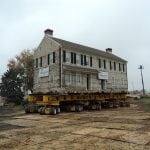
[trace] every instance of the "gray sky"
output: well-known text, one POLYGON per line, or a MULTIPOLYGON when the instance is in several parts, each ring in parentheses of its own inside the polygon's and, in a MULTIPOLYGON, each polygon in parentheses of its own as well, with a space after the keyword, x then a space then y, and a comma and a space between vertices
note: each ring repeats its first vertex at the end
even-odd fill
POLYGON ((141 79, 139 70, 137 69, 139 64, 145 65, 143 71, 145 84, 145 88, 150 91, 150 70, 148 65, 150 65, 150 28, 150 0, 0 0, 0 32, 1 36, 0 45, 0 76, 7 70, 6 66, 9 59, 12 58, 22 50, 27 48, 31 49, 36 48, 44 36, 43 32, 45 28, 50 28, 54 30, 54 36, 60 38, 103 50, 109 47, 113 48, 113 53, 127 60, 128 66, 129 90, 141 89, 141 79))

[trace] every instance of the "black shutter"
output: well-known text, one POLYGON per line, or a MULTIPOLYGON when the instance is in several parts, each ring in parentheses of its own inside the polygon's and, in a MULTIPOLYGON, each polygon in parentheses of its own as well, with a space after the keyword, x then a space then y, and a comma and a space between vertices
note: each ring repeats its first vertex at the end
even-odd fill
POLYGON ((36 68, 38 68, 38 58, 36 58, 36 68))
POLYGON ((48 54, 47 59, 48 66, 50 64, 50 60, 49 60, 50 58, 50 54, 48 54))
POLYGON ((106 60, 104 60, 104 69, 106 69, 106 60))
POLYGON ((83 65, 83 55, 81 53, 81 65, 83 65))
POLYGON ((92 57, 90 57, 90 65, 92 68, 92 57))
POLYGON ((114 62, 114 70, 116 70, 116 62, 114 62))
POLYGON ((73 53, 71 51, 71 62, 73 65, 73 53))
POLYGON ((55 63, 55 52, 53 52, 53 63, 55 63))
POLYGON ((99 59, 99 68, 101 68, 101 59, 99 59))
POLYGON ((88 65, 86 63, 86 55, 84 55, 84 65, 88 65))
POLYGON ((63 62, 66 62, 66 51, 63 51, 63 62))
POLYGON ((42 67, 42 57, 40 57, 40 67, 42 67))
POLYGON ((76 53, 74 53, 74 64, 76 64, 76 53))

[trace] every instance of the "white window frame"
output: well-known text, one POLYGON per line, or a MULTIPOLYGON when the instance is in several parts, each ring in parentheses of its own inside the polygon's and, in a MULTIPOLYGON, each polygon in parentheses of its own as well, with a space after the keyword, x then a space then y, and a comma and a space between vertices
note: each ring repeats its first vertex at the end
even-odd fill
POLYGON ((76 54, 76 63, 77 65, 81 65, 81 54, 76 54))
POLYGON ((66 63, 71 63, 71 52, 66 51, 66 63))
POLYGON ((90 64, 90 56, 87 56, 86 54, 86 65, 89 66, 90 64))
POLYGON ((68 73, 65 73, 65 78, 64 76, 65 81, 65 85, 70 85, 70 73, 66 72, 68 73), (68 77, 67 78, 67 76, 68 76, 68 77))

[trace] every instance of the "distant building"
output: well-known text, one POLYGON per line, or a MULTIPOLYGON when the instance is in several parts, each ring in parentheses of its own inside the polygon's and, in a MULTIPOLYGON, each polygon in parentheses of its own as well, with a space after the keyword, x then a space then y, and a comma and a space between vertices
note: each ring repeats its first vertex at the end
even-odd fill
POLYGON ((34 54, 34 93, 41 92, 46 93, 53 90, 62 89, 69 92, 70 91, 79 92, 84 91, 103 92, 101 91, 108 92, 116 92, 127 91, 128 86, 127 73, 127 61, 113 54, 111 48, 107 48, 106 51, 103 51, 93 48, 74 43, 54 37, 53 36, 53 30, 47 29, 45 31, 45 35, 43 39, 34 54))

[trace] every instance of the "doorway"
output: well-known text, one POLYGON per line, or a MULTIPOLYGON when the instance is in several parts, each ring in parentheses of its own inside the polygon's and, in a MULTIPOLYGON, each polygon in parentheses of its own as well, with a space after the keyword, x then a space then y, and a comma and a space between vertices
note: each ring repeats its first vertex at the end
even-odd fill
POLYGON ((90 76, 91 75, 87 74, 87 90, 90 90, 90 76))

